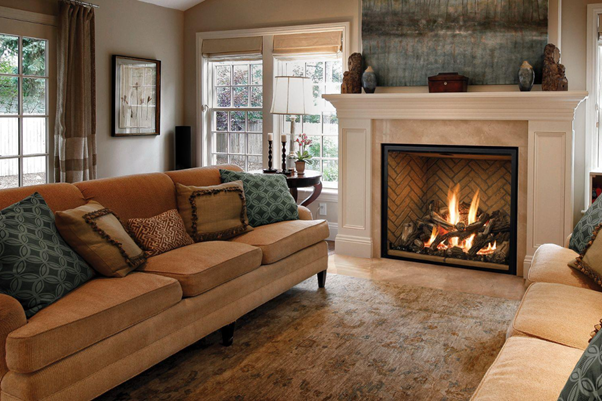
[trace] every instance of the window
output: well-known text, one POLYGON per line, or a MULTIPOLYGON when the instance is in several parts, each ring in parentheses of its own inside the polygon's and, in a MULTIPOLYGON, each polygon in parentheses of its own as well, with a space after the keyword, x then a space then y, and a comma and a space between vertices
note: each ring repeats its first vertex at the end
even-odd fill
MULTIPOLYGON (((341 59, 332 57, 328 58, 311 58, 280 60, 279 70, 282 75, 295 76, 304 76, 312 79, 314 86, 314 103, 322 112, 316 115, 296 116, 295 133, 306 133, 313 142, 309 149, 312 159, 307 162, 306 169, 320 171, 323 175, 323 184, 325 188, 336 188, 338 184, 338 121, 335 108, 328 102, 321 98, 323 94, 335 94, 340 93, 343 73, 341 59)), ((291 116, 282 116, 281 121, 282 132, 288 134, 291 130, 291 116)))
POLYGON ((212 86, 210 91, 209 110, 211 133, 210 141, 212 164, 235 164, 245 170, 256 170, 262 168, 263 142, 263 68, 261 60, 257 61, 215 61, 209 63, 212 86))
POLYGON ((49 156, 48 147, 49 115, 48 94, 49 77, 48 64, 48 40, 0 33, 0 188, 6 188, 47 183, 48 160, 49 156))

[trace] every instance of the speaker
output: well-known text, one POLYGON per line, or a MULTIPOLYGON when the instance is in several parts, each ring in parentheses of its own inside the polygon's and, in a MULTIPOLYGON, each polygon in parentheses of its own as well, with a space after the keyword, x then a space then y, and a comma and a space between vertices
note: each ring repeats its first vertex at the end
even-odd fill
POLYGON ((175 170, 187 169, 192 167, 192 141, 191 126, 177 126, 175 132, 175 170))

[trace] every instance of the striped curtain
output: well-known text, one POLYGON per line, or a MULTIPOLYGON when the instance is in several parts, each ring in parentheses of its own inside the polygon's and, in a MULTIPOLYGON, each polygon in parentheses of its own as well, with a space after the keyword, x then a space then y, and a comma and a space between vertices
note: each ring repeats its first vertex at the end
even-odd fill
POLYGON ((95 51, 95 16, 93 8, 66 2, 60 2, 60 14, 58 40, 58 72, 57 76, 58 86, 54 160, 55 182, 78 182, 96 178, 96 92, 95 51))

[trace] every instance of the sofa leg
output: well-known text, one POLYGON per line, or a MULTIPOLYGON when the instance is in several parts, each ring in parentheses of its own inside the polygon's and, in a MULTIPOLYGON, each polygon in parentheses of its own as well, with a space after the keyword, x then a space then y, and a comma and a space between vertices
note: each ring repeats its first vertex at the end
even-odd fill
POLYGON ((325 270, 318 273, 317 274, 318 280, 318 284, 319 288, 325 288, 325 283, 326 281, 327 271, 325 270))
POLYGON ((231 346, 233 343, 233 338, 235 326, 235 322, 232 323, 220 329, 222 336, 222 344, 225 346, 231 346))

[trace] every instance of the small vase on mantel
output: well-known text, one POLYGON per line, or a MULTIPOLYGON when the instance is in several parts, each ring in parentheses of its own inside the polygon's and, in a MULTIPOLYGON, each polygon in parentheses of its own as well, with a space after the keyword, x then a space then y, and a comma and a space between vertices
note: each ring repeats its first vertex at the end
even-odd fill
POLYGON ((362 81, 363 87, 366 93, 374 93, 376 89, 377 85, 377 78, 375 73, 372 67, 370 65, 363 74, 362 77, 362 81))
POLYGON ((533 67, 527 62, 529 61, 524 61, 519 70, 518 75, 519 83, 519 87, 520 91, 531 91, 534 85, 535 79, 535 73, 533 67))

